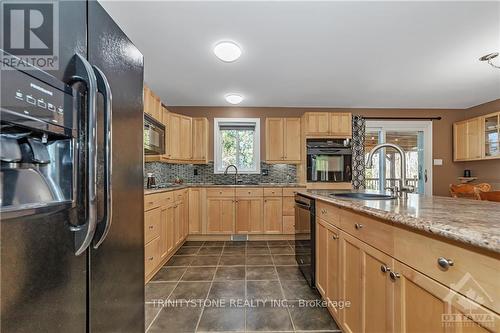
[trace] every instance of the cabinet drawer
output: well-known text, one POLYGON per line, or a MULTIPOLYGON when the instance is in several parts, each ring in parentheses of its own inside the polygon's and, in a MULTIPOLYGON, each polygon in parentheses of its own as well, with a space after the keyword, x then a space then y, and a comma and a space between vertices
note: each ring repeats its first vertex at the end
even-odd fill
POLYGON ((283 196, 286 197, 294 197, 297 192, 301 190, 303 190, 306 188, 283 188, 283 196))
POLYGON ((294 197, 283 197, 283 215, 286 216, 294 217, 295 213, 295 201, 294 197))
POLYGON ((154 193, 156 194, 152 194, 146 195, 144 197, 144 210, 146 211, 160 206, 161 204, 162 194, 165 194, 163 193, 154 193))
POLYGON ((283 234, 295 234, 295 217, 293 216, 284 216, 283 219, 283 234))
POLYGON ((500 256, 496 254, 490 256, 486 254, 470 250, 464 247, 447 242, 398 227, 394 227, 394 256, 400 261, 449 287, 458 292, 464 294, 471 290, 477 294, 475 301, 500 314, 500 291, 499 284, 500 256), (442 259, 451 260, 452 265, 447 267, 442 259), (444 268, 437 262, 440 258, 444 268))
POLYGON ((341 210, 340 219, 340 228, 344 231, 380 250, 392 256, 394 248, 393 226, 366 216, 358 214, 345 210, 341 210))
POLYGON ((147 243, 160 234, 161 214, 161 208, 156 208, 145 212, 144 221, 145 232, 144 233, 145 243, 147 243))
POLYGON ((263 192, 264 194, 264 196, 282 196, 283 190, 282 192, 282 188, 264 188, 263 192))
POLYGON ((235 194, 235 189, 233 188, 208 188, 207 191, 207 197, 233 197, 235 194))
POLYGON ((341 209, 335 206, 323 203, 324 202, 317 202, 316 213, 317 216, 329 223, 337 227, 341 226, 340 225, 340 219, 341 209))
POLYGON ((184 189, 182 190, 178 190, 173 192, 173 196, 174 202, 178 202, 183 200, 187 194, 188 189, 184 189))
POLYGON ((160 258, 159 257, 160 252, 159 249, 160 241, 160 237, 157 237, 146 244, 145 249, 145 274, 146 278, 155 268, 158 263, 160 258))
POLYGON ((237 197, 262 197, 263 195, 263 189, 261 188, 246 188, 248 189, 237 188, 235 191, 236 198, 237 197))

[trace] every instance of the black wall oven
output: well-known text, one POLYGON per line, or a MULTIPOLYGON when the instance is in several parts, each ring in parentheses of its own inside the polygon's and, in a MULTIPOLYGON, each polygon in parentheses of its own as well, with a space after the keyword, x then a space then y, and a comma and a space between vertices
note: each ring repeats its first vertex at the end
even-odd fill
POLYGON ((352 153, 350 140, 338 139, 307 139, 307 182, 350 182, 352 178, 352 153))
POLYGON ((315 288, 315 200, 312 199, 300 194, 295 194, 295 255, 299 270, 301 271, 309 285, 313 288, 315 288))

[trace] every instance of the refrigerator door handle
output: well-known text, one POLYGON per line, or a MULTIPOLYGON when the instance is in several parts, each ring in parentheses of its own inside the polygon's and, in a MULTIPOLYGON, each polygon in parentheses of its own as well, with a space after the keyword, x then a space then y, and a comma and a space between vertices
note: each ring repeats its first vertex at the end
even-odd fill
POLYGON ((97 67, 93 65, 94 72, 97 79, 97 89, 104 97, 104 107, 105 115, 104 120, 105 146, 104 169, 104 215, 102 221, 98 224, 96 234, 97 239, 95 239, 93 247, 96 249, 101 245, 106 238, 111 226, 112 220, 112 138, 112 95, 109 83, 103 72, 97 67))
POLYGON ((86 211, 86 223, 78 228, 72 228, 75 232, 75 255, 80 255, 86 251, 93 239, 97 223, 97 201, 96 197, 97 189, 97 135, 96 131, 97 125, 97 114, 96 110, 97 96, 97 85, 96 78, 91 66, 86 59, 78 54, 75 55, 75 74, 71 77, 70 84, 81 82, 85 83, 87 91, 87 117, 86 140, 87 150, 88 154, 87 159, 87 176, 88 181, 86 185, 87 204, 86 211))

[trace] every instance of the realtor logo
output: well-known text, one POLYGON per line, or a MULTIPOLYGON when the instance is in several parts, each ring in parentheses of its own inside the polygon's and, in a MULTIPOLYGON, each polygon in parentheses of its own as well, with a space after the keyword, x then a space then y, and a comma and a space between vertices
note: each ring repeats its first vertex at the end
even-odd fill
MULTIPOLYGON (((58 41, 58 10, 56 1, 40 1, 34 2, 12 1, 2 1, 1 11, 2 29, 2 35, 1 48, 8 53, 17 57, 17 61, 21 60, 26 63, 44 69, 57 69, 58 41)), ((2 63, 5 64, 5 59, 2 59, 2 63)), ((7 59, 12 62, 15 59, 7 59)), ((20 63, 15 64, 19 67, 20 63)))

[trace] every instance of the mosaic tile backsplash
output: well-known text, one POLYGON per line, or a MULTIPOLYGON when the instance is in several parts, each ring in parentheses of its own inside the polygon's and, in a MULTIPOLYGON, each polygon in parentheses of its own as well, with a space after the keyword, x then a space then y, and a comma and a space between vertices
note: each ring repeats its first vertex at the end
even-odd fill
MULTIPOLYGON (((170 164, 155 162, 145 163, 144 174, 144 181, 145 187, 147 182, 147 173, 153 173, 156 179, 156 184, 172 183, 176 177, 182 178, 185 183, 213 183, 232 184, 234 181, 234 175, 214 174, 214 168, 213 161, 205 165, 181 164, 170 164)), ((297 183, 297 174, 296 165, 284 164, 268 164, 261 162, 261 174, 239 174, 238 179, 244 182, 251 183, 297 183)))

